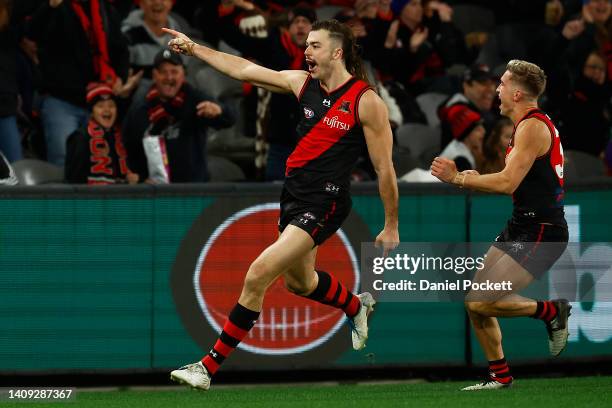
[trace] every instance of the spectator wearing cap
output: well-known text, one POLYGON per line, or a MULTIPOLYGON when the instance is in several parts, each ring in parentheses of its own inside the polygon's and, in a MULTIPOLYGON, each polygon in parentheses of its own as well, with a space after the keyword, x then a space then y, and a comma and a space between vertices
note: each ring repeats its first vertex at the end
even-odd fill
POLYGON ((107 82, 116 94, 126 94, 132 90, 126 87, 135 85, 128 80, 129 57, 127 43, 120 30, 120 21, 110 2, 102 0, 45 0, 39 7, 29 22, 28 36, 38 44, 43 98, 40 111, 46 140, 48 161, 60 166, 64 165, 66 141, 68 137, 74 130, 87 125, 89 113, 87 107, 85 93, 87 85, 91 82, 107 82))
POLYGON ((444 118, 448 118, 448 110, 458 104, 465 105, 474 111, 479 113, 482 117, 484 126, 487 132, 492 128, 499 116, 493 109, 496 96, 496 78, 491 72, 488 66, 484 64, 474 64, 466 70, 463 76, 462 91, 450 96, 447 100, 442 103, 438 109, 438 116, 440 117, 442 130, 441 150, 453 139, 453 134, 450 123, 444 118))
MULTIPOLYGON (((288 15, 288 23, 286 27, 273 27, 268 29, 267 35, 263 38, 253 37, 241 32, 234 23, 244 10, 235 5, 233 0, 223 0, 219 10, 221 33, 221 38, 248 58, 255 59, 261 64, 273 70, 306 69, 304 53, 306 40, 316 18, 315 10, 306 6, 297 6, 291 9, 288 15)), ((296 128, 300 118, 299 102, 292 96, 276 93, 272 93, 266 106, 264 97, 258 102, 264 105, 259 108, 264 118, 274 118, 263 123, 266 130, 262 132, 266 137, 266 141, 269 145, 265 174, 265 179, 269 181, 284 179, 286 159, 297 144, 296 128)))
POLYGON ((90 83, 87 89, 86 99, 91 111, 90 117, 86 127, 78 129, 68 137, 66 150, 65 171, 65 179, 68 183, 98 185, 105 185, 121 183, 127 183, 134 184, 138 182, 138 175, 131 172, 128 167, 126 150, 123 143, 120 127, 116 125, 117 115, 117 106, 113 92, 109 85, 102 83, 90 83))
POLYGON ((458 170, 461 171, 475 169, 482 156, 483 143, 485 131, 481 114, 474 110, 469 105, 463 104, 455 104, 445 112, 444 120, 449 124, 453 139, 439 155, 455 161, 458 170))
POLYGON ((138 0, 139 8, 132 11, 123 22, 121 29, 129 41, 130 65, 134 71, 144 71, 144 77, 150 80, 154 57, 160 50, 165 49, 172 36, 162 31, 163 27, 187 33, 192 36, 199 37, 184 19, 171 11, 176 0, 138 0))
POLYGON ((134 100, 124 120, 123 129, 130 168, 139 175, 140 180, 149 180, 149 175, 148 158, 143 145, 143 139, 149 136, 157 136, 163 141, 167 154, 170 182, 204 182, 209 180, 206 156, 206 144, 207 128, 210 126, 218 129, 232 126, 235 120, 234 115, 230 108, 216 101, 204 92, 196 89, 185 82, 185 68, 180 56, 166 49, 158 53, 154 58, 152 74, 153 82, 145 97, 134 100))

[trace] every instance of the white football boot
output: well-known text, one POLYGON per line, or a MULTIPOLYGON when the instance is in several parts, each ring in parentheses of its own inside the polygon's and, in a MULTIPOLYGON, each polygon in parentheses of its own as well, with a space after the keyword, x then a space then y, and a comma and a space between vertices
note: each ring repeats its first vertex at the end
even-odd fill
POLYGON ((565 349, 569 335, 568 326, 568 319, 571 314, 570 312, 572 307, 567 300, 564 299, 552 300, 557 310, 557 316, 551 321, 546 323, 549 341, 549 351, 552 356, 557 356, 565 349))
POLYGON ((181 384, 185 384, 197 389, 208 390, 210 386, 211 377, 201 361, 186 365, 178 369, 172 371, 170 375, 170 379, 181 384))
POLYGON ((503 383, 499 382, 492 378, 488 378, 482 382, 474 385, 465 387, 460 390, 463 391, 471 391, 486 390, 490 390, 508 388, 512 386, 512 382, 508 383, 503 383))
POLYGON ((362 350, 366 345, 366 341, 368 337, 368 317, 373 310, 376 303, 371 294, 365 291, 364 293, 357 295, 361 304, 359 311, 349 322, 351 326, 352 342, 353 348, 356 350, 362 350))

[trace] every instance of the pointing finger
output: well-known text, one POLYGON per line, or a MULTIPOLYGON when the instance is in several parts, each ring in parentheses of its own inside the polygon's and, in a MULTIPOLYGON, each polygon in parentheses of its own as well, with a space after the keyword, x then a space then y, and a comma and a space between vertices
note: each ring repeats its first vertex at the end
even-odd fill
POLYGON ((180 36, 181 34, 180 32, 167 28, 163 27, 162 30, 163 31, 176 37, 180 36))

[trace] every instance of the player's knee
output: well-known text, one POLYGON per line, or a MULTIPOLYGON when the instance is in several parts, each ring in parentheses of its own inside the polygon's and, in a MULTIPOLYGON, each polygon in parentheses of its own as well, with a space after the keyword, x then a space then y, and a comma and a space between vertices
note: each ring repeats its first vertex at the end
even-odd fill
POLYGON ((255 260, 251 265, 245 277, 243 286, 245 291, 255 293, 264 292, 268 284, 268 280, 266 277, 269 273, 269 269, 264 262, 262 262, 255 260))
POLYGON ((473 314, 480 315, 485 311, 487 310, 487 302, 471 301, 466 301, 465 303, 465 307, 468 312, 468 313, 473 314))

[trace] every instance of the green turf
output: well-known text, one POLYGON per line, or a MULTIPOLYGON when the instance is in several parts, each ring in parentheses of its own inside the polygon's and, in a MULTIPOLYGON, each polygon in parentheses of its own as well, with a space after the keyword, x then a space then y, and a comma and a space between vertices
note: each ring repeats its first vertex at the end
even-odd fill
MULTIPOLYGON (((544 379, 519 379, 511 389, 475 392, 459 392, 459 388, 471 384, 467 382, 407 383, 395 384, 349 385, 318 386, 314 385, 284 386, 222 387, 206 392, 178 389, 174 391, 122 391, 100 392, 78 392, 75 403, 31 404, 36 407, 54 406, 110 408, 114 407, 151 408, 221 407, 225 408, 242 407, 370 407, 374 408, 401 407, 508 407, 532 408, 539 407, 612 407, 612 377, 583 377, 579 378, 544 379)), ((23 407, 30 404, 0 402, 0 408, 23 407)))

